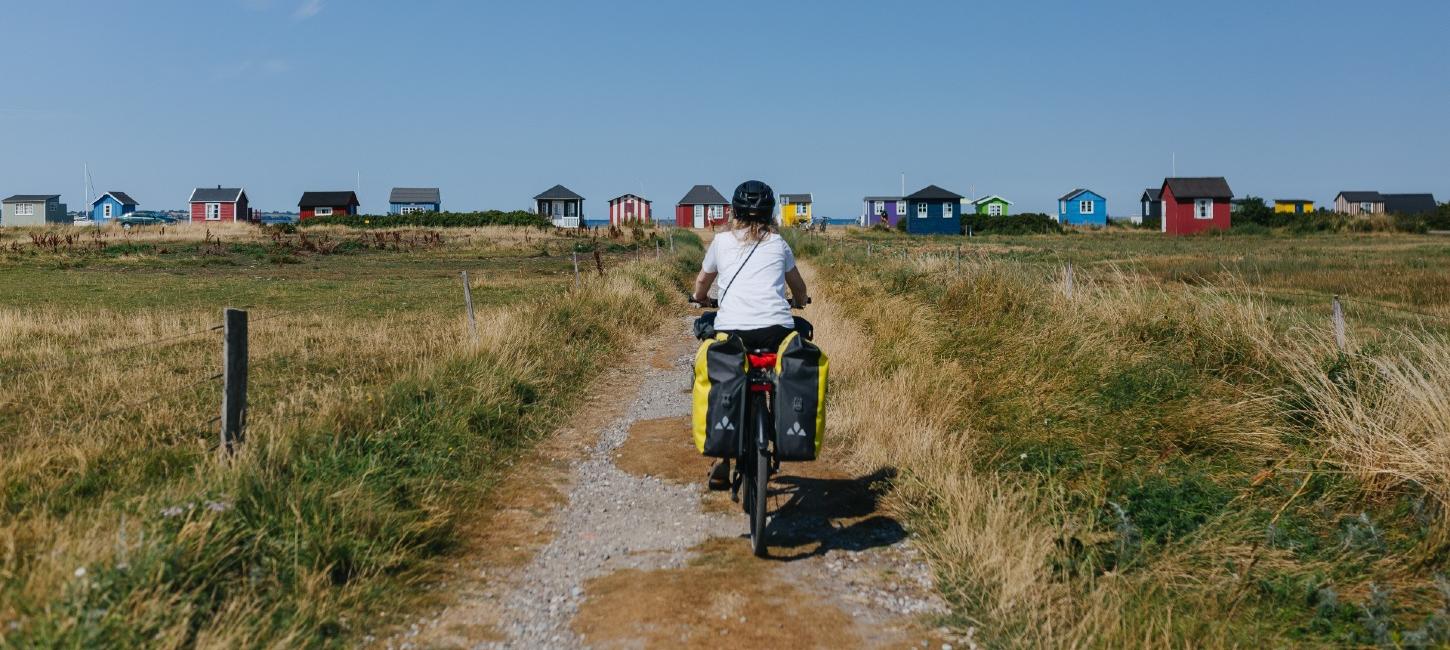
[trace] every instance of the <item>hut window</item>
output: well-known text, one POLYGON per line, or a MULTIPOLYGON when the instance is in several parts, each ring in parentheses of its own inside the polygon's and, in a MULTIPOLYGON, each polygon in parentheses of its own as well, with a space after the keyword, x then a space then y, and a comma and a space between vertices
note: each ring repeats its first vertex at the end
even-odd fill
POLYGON ((333 213, 333 209, 330 207, 318 207, 314 209, 314 216, 331 216, 333 213))
POLYGON ((103 218, 112 218, 112 205, 109 203, 105 203, 103 206, 103 218))
POLYGON ((1213 199, 1195 199, 1195 219, 1213 219, 1213 199))
POLYGON ((1359 204, 1361 212, 1369 213, 1373 211, 1373 204, 1370 202, 1363 202, 1359 204))
POLYGON ((20 203, 16 205, 15 212, 16 216, 34 216, 34 204, 30 203, 20 203))
POLYGON ((1091 200, 1081 200, 1079 207, 1079 212, 1082 214, 1094 214, 1095 209, 1094 204, 1091 200))
POLYGON ((926 218, 928 215, 928 211, 927 204, 923 202, 917 204, 917 214, 918 218, 926 218))
POLYGON ((207 203, 205 206, 205 220, 221 220, 221 203, 207 203))
POLYGON ((885 210, 884 201, 875 201, 874 204, 873 213, 878 216, 885 215, 885 210))
POLYGON ((905 201, 898 201, 896 204, 896 212, 898 216, 904 216, 906 213, 906 205, 905 201))
POLYGON ((943 218, 951 218, 953 215, 953 210, 951 202, 943 203, 943 218))
POLYGON ((997 203, 993 203, 988 206, 988 214, 991 216, 1001 216, 1002 212, 1002 208, 1001 204, 997 203))
POLYGON ((807 212, 807 204, 803 203, 798 203, 796 206, 796 215, 805 215, 807 212))

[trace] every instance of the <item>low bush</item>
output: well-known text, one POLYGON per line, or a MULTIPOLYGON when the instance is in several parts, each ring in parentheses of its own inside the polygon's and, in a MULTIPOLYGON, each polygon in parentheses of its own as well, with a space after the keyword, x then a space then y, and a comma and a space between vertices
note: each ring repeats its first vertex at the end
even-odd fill
POLYGON ((1436 213, 1415 215, 1401 214, 1377 215, 1347 215, 1324 209, 1305 213, 1292 213, 1276 212, 1271 205, 1262 198, 1249 196, 1238 203, 1232 216, 1233 232, 1240 234, 1263 234, 1273 232, 1296 234, 1351 232, 1393 232, 1424 233, 1430 230, 1445 230, 1450 228, 1450 204, 1442 204, 1436 213))
POLYGON ((311 227, 335 225, 357 228, 394 228, 407 226, 436 228, 445 227, 526 226, 546 228, 553 224, 547 217, 526 211, 490 211, 464 213, 442 212, 416 213, 404 215, 346 215, 309 218, 298 223, 302 227, 311 227))
POLYGON ((1024 214, 997 216, 974 214, 967 214, 962 216, 962 233, 983 234, 1021 235, 1029 234, 1062 233, 1063 229, 1059 223, 1049 215, 1038 213, 1022 213, 1024 214))

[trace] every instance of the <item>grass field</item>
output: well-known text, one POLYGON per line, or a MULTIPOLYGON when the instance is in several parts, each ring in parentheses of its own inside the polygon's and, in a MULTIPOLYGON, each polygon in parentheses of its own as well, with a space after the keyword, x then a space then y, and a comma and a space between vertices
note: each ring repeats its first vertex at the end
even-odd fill
POLYGON ((0 231, 0 447, 0 646, 302 646, 354 643, 368 616, 404 605, 429 573, 429 562, 452 548, 458 519, 483 497, 500 467, 559 421, 592 375, 639 334, 651 331, 668 311, 683 263, 699 257, 699 241, 689 234, 677 235, 678 256, 655 262, 654 241, 590 239, 508 228, 380 233, 327 228, 288 233, 233 227, 53 237, 36 232, 0 231), (250 310, 249 436, 238 455, 224 461, 217 453, 219 333, 212 330, 226 305, 250 310), (480 330, 477 344, 467 334, 459 271, 470 271, 480 330), (573 290, 572 250, 583 250, 583 285, 573 290), (603 250, 604 277, 594 269, 593 248, 603 250))
POLYGON ((1061 236, 945 238, 909 238, 899 235, 855 230, 829 238, 841 252, 853 250, 864 253, 868 241, 876 254, 899 255, 903 249, 953 258, 959 244, 966 258, 988 258, 1058 271, 1068 262, 1089 275, 1118 271, 1163 283, 1223 291, 1250 291, 1271 304, 1302 307, 1311 312, 1327 310, 1331 296, 1341 295, 1355 319, 1371 326, 1450 325, 1450 236, 1390 234, 1285 236, 1233 235, 1168 238, 1154 232, 1115 229, 1104 232, 1076 232, 1061 236))
POLYGON ((1450 641, 1450 402, 1449 239, 1400 235, 1164 238, 1148 233, 928 240, 856 233, 796 240, 796 249, 816 258, 816 278, 839 307, 811 315, 836 369, 830 430, 864 467, 897 467, 894 503, 921 536, 961 630, 972 626, 993 647, 1440 646, 1450 641), (1329 295, 1347 296, 1348 348, 1337 350, 1329 318, 1329 295), (1069 259, 1076 269, 1070 296, 1062 270, 1069 259))

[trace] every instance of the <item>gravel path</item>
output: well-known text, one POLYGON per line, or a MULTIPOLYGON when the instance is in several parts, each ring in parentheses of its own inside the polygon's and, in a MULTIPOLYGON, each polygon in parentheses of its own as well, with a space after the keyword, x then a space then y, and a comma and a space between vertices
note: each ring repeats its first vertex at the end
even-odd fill
POLYGON ((624 568, 648 569, 680 566, 687 558, 687 550, 711 537, 737 535, 744 518, 701 512, 699 489, 624 473, 613 464, 615 450, 624 443, 631 425, 638 421, 690 414, 690 396, 682 391, 690 358, 683 355, 670 371, 650 367, 638 389, 638 395, 627 415, 606 427, 586 459, 579 463, 568 505, 559 516, 558 532, 553 541, 540 551, 519 579, 518 587, 504 598, 502 630, 508 641, 481 644, 479 648, 571 648, 584 646, 568 627, 584 596, 584 582, 590 578, 624 568))
MULTIPOLYGON (((723 496, 706 494, 699 483, 685 484, 624 472, 613 462, 635 423, 689 415, 691 406, 687 385, 694 349, 686 319, 679 326, 678 339, 659 343, 672 364, 657 363, 629 373, 636 381, 634 385, 614 385, 615 399, 633 401, 602 429, 584 454, 574 460, 565 503, 550 515, 552 538, 523 566, 495 570, 482 565, 477 572, 483 584, 441 585, 457 602, 377 645, 390 648, 439 647, 504 648, 587 648, 570 624, 588 598, 588 581, 623 570, 656 571, 684 567, 706 541, 721 537, 746 549, 746 519, 737 508, 719 507, 723 496), (717 507, 705 508, 707 495, 717 507)), ((878 476, 828 482, 837 495, 801 497, 806 504, 770 524, 783 537, 810 538, 810 550, 794 561, 769 562, 769 575, 827 606, 842 612, 857 630, 860 645, 945 648, 943 631, 930 629, 923 621, 946 610, 932 587, 931 575, 899 525, 876 512, 875 498, 843 508, 840 485, 873 482, 878 476)), ((785 473, 799 477, 826 469, 844 475, 826 462, 787 466, 785 473)), ((645 647, 650 643, 633 638, 616 646, 645 647)), ((628 615, 646 618, 653 612, 630 611, 628 615)), ((796 494, 806 494, 808 487, 795 487, 796 494)))

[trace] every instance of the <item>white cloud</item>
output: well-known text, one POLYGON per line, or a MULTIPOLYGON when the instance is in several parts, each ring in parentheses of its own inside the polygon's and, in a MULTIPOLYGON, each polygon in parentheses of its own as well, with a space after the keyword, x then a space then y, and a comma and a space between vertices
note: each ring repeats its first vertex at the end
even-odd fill
POLYGON ((301 21, 315 16, 323 10, 324 0, 303 0, 293 14, 293 19, 301 21))

